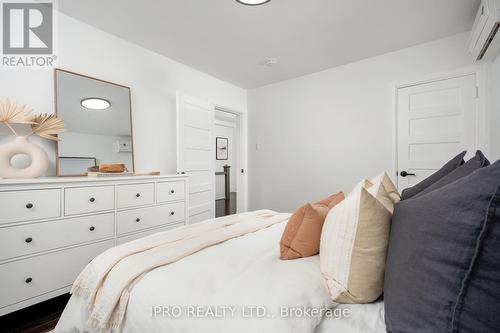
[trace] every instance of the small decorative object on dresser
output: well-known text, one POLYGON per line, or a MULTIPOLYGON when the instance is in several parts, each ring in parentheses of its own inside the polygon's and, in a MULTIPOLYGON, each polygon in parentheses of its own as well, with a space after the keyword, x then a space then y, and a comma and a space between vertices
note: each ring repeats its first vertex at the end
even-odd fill
POLYGON ((106 173, 120 173, 127 172, 128 170, 125 164, 121 163, 117 163, 113 164, 103 164, 99 165, 99 172, 106 173))
POLYGON ((42 176, 48 168, 49 163, 47 154, 43 149, 29 141, 28 137, 34 134, 46 139, 57 141, 58 139, 56 135, 64 131, 64 127, 62 121, 57 117, 53 115, 31 115, 31 110, 26 109, 26 105, 20 106, 8 100, 4 102, 0 101, 0 122, 7 126, 15 136, 14 140, 0 146, 0 177, 7 178, 34 178, 42 176), (24 168, 17 168, 13 166, 11 160, 17 155, 27 155, 31 161, 30 165, 24 168), (18 134, 11 124, 27 124, 31 125, 31 134, 24 136, 18 134))
POLYGON ((228 138, 218 137, 216 139, 216 159, 219 160, 228 160, 228 138))
POLYGON ((81 270, 97 255, 110 248, 148 235, 177 227, 186 224, 188 215, 188 176, 182 175, 92 178, 84 177, 57 177, 23 180, 0 180, 0 278, 0 316, 68 292, 71 285, 81 270))

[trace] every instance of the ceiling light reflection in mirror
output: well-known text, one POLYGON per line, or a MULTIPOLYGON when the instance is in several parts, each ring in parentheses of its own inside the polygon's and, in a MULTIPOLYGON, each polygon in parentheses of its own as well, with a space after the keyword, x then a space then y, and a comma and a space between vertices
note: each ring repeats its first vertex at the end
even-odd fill
POLYGON ((93 98, 87 98, 83 99, 80 103, 84 108, 94 110, 105 110, 109 108, 110 108, 111 104, 108 100, 101 98, 91 97, 93 98))

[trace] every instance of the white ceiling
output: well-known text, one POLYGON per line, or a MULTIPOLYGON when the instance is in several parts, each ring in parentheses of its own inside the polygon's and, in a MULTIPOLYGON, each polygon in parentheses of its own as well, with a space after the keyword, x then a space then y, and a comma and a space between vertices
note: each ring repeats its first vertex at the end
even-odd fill
POLYGON ((470 30, 479 0, 272 0, 266 5, 254 7, 240 5, 234 0, 66 0, 58 2, 60 11, 87 23, 219 78, 245 88, 251 88, 311 73, 470 30), (268 57, 278 58, 279 63, 271 68, 261 64, 268 57))

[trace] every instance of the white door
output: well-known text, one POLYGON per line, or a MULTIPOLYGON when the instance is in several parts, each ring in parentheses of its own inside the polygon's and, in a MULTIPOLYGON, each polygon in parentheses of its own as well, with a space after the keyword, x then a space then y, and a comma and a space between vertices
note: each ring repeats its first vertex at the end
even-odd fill
POLYGON ((424 179, 444 165, 449 160, 463 150, 467 150, 469 155, 474 154, 477 146, 476 139, 477 117, 477 101, 478 95, 476 78, 474 74, 448 79, 438 80, 431 82, 399 88, 397 92, 397 127, 398 184, 399 190, 412 186, 424 179))
POLYGON ((177 171, 189 175, 189 223, 194 223, 215 217, 215 171, 214 167, 215 153, 213 148, 214 134, 214 106, 207 101, 195 98, 178 92, 176 96, 177 134, 177 171))

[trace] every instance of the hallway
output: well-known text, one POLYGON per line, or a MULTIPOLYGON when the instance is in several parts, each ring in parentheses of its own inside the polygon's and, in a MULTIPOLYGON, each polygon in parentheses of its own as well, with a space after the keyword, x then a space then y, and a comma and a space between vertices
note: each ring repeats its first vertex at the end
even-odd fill
POLYGON ((231 192, 230 194, 230 198, 228 199, 224 199, 216 200, 216 217, 220 217, 228 215, 236 214, 237 206, 237 193, 235 192, 231 192))

